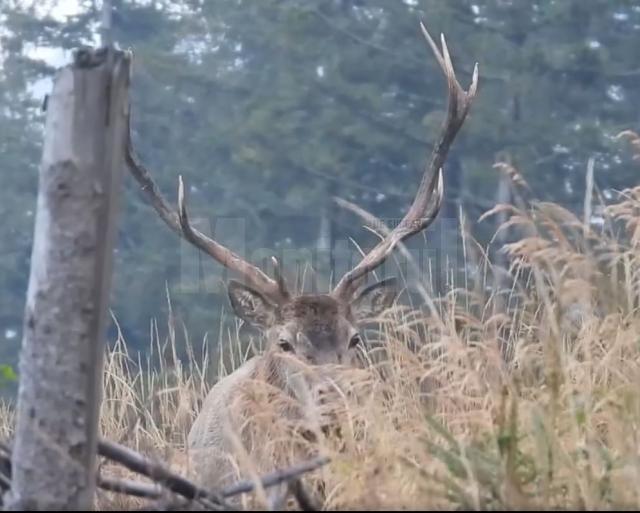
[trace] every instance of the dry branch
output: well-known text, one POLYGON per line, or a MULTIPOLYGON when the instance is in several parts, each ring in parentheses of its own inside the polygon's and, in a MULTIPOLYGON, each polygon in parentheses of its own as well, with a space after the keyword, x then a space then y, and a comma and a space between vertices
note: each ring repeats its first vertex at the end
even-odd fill
MULTIPOLYGON (((101 440, 98 443, 98 454, 154 481, 150 483, 101 475, 97 476, 97 485, 101 490, 157 501, 151 510, 177 510, 186 507, 192 508, 194 502, 209 510, 230 510, 234 509, 225 499, 256 490, 256 482, 252 480, 243 480, 218 492, 204 489, 168 469, 163 463, 146 457, 133 450, 111 441, 101 440), (165 503, 164 498, 163 487, 187 501, 177 498, 165 503)), ((299 479, 302 475, 322 467, 329 462, 329 457, 319 457, 266 475, 260 479, 262 487, 267 488, 289 482, 288 491, 294 496, 303 511, 317 510, 313 500, 305 490, 299 479)), ((9 485, 11 476, 11 452, 8 446, 0 444, 0 490, 9 485)))
MULTIPOLYGON (((329 458, 325 457, 318 457, 307 462, 293 466, 287 469, 276 471, 261 478, 261 483, 264 488, 270 487, 299 478, 303 474, 313 471, 325 465, 329 462, 329 458)), ((253 491, 255 488, 255 482, 250 480, 245 480, 224 489, 221 494, 225 499, 239 494, 253 491)))
MULTIPOLYGON (((302 475, 317 469, 329 462, 329 457, 317 457, 306 462, 268 474, 260 479, 262 487, 267 488, 288 482, 290 492, 296 499, 303 510, 312 510, 317 509, 300 481, 302 475)), ((148 460, 142 456, 129 449, 124 448, 111 442, 105 443, 113 446, 104 452, 102 442, 99 446, 100 454, 124 465, 131 470, 142 474, 151 479, 157 480, 157 473, 155 477, 149 470, 150 466, 156 467, 160 464, 148 460), (146 461, 144 472, 140 472, 142 460, 146 461), (116 454, 118 459, 112 458, 116 454)), ((104 490, 157 500, 162 497, 162 490, 159 486, 125 479, 118 479, 100 476, 98 484, 104 490)), ((256 487, 256 482, 252 480, 243 480, 222 490, 218 495, 220 501, 245 493, 254 491, 256 487)), ((184 493, 168 486, 166 487, 191 500, 195 497, 190 491, 184 493)), ((195 485, 190 483, 181 488, 182 491, 196 489, 195 485)), ((173 477, 187 484, 189 482, 185 479, 172 473, 173 477)), ((160 479, 163 484, 167 484, 167 479, 160 479)), ((164 468, 163 472, 170 472, 164 468)))
POLYGON ((146 498, 156 500, 162 498, 162 488, 156 484, 144 483, 132 480, 115 478, 99 475, 98 478, 98 487, 103 490, 127 495, 135 497, 146 498))
POLYGON ((98 453, 102 456, 123 465, 130 470, 143 475, 161 484, 173 492, 190 500, 201 502, 211 509, 232 509, 218 493, 201 488, 185 478, 174 473, 161 463, 150 459, 132 450, 113 442, 100 440, 98 444, 98 453))

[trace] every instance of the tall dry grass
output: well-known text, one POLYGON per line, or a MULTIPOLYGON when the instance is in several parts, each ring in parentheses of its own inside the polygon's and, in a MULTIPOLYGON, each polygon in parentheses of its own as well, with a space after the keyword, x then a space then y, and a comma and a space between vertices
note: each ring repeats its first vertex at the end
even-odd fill
MULTIPOLYGON (((329 408, 341 435, 318 439, 310 449, 331 456, 330 465, 308 477, 311 483, 323 482, 325 509, 635 509, 640 507, 640 318, 640 187, 622 191, 612 204, 591 206, 603 222, 592 224, 556 204, 531 199, 526 183, 514 167, 499 165, 510 177, 515 199, 512 205, 497 205, 486 217, 505 211, 513 239, 504 248, 510 263, 508 275, 493 266, 486 253, 467 233, 464 238, 467 269, 463 287, 452 289, 446 296, 434 299, 431 308, 398 306, 381 317, 366 369, 341 373, 329 408)), ((237 367, 250 353, 235 333, 221 339, 222 357, 189 351, 186 363, 177 358, 174 327, 170 322, 169 337, 161 341, 154 330, 153 351, 144 362, 128 353, 124 338, 118 337, 106 360, 101 427, 107 437, 172 463, 179 471, 190 472, 183 451, 188 428, 214 378, 237 367)), ((289 429, 264 402, 254 411, 253 423, 268 432, 270 442, 263 447, 276 453, 302 441, 290 437, 289 429)), ((123 508, 132 502, 101 492, 99 509, 123 508)), ((12 424, 10 408, 0 406, 0 436, 9 436, 12 424)), ((241 458, 238 464, 251 476, 251 458, 241 458)))

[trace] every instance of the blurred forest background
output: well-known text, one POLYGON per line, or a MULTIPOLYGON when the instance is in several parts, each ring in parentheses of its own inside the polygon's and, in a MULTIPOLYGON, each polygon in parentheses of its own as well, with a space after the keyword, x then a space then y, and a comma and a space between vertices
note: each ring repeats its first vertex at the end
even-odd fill
MULTIPOLYGON (((479 92, 468 119, 454 145, 445 172, 446 205, 438 222, 409 246, 421 250, 421 263, 430 257, 436 294, 447 289, 442 269, 461 271, 460 216, 462 212, 474 235, 485 245, 495 233, 494 219, 478 223, 479 216, 504 198, 495 162, 508 161, 520 170, 538 197, 563 204, 581 216, 588 160, 593 158, 596 186, 606 200, 621 188, 638 183, 637 168, 629 164, 630 154, 615 136, 624 129, 640 129, 640 4, 630 0, 245 0, 113 0, 113 40, 134 52, 132 95, 134 140, 139 154, 170 201, 175 204, 179 173, 189 186, 191 211, 204 230, 253 260, 279 254, 288 270, 298 262, 312 264, 327 285, 331 266, 330 251, 353 250, 351 239, 368 248, 376 239, 354 215, 335 206, 332 196, 347 198, 387 221, 400 218, 411 200, 446 109, 445 81, 418 27, 422 19, 434 37, 444 32, 461 85, 468 87, 475 62, 480 66, 479 92)), ((22 318, 29 271, 44 118, 42 103, 55 68, 69 61, 73 47, 98 43, 101 2, 74 0, 44 1, 2 0, 0 10, 0 166, 3 182, 0 205, 0 362, 15 366, 22 334, 22 318)), ((174 316, 196 346, 204 340, 215 345, 230 319, 226 294, 220 283, 227 274, 178 239, 146 204, 130 176, 125 174, 111 309, 131 350, 149 350, 151 320, 157 319, 161 337, 166 328, 168 291, 174 316)), ((335 273, 349 262, 339 261, 335 273)))

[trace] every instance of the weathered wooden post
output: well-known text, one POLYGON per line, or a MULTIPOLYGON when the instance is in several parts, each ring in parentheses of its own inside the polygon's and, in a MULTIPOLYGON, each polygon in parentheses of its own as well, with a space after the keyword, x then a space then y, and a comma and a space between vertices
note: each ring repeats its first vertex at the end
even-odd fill
POLYGON ((108 47, 97 50, 89 49, 76 51, 73 62, 58 72, 48 101, 44 147, 39 174, 39 187, 30 279, 27 294, 20 365, 16 433, 12 458, 13 473, 12 486, 7 498, 7 509, 38 510, 84 510, 93 508, 98 421, 101 397, 103 354, 112 270, 112 260, 124 157, 130 66, 130 54, 108 47))

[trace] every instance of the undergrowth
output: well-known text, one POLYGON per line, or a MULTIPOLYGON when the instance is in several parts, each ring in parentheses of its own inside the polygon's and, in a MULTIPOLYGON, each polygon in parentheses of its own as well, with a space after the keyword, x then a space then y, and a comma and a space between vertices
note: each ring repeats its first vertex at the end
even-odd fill
MULTIPOLYGON (((498 205, 485 215, 505 214, 511 240, 502 247, 510 266, 504 274, 487 259, 487 252, 468 235, 463 238, 469 265, 464 285, 435 300, 422 289, 425 307, 396 306, 378 320, 378 332, 369 349, 369 364, 365 369, 343 371, 331 409, 342 436, 317 441, 318 451, 331 457, 331 463, 307 478, 324 483, 324 509, 637 509, 640 505, 640 393, 640 187, 619 192, 612 204, 598 203, 599 224, 580 218, 559 205, 532 199, 526 183, 515 168, 502 164, 497 167, 509 176, 514 199, 511 205, 498 205)), ((179 472, 190 474, 184 447, 189 428, 214 378, 237 367, 250 353, 236 332, 220 340, 223 356, 188 349, 186 362, 177 358, 175 328, 172 324, 166 341, 155 336, 147 362, 128 353, 126 342, 120 335, 107 355, 100 425, 104 436, 171 463, 179 472)), ((121 509, 133 502, 100 491, 98 509, 121 509)), ((262 403, 259 412, 274 441, 279 419, 262 403)), ((11 434, 12 413, 7 405, 0 406, 0 438, 11 434)), ((286 451, 287 438, 272 446, 286 451)), ((627 133, 638 148, 640 137, 627 133)))

